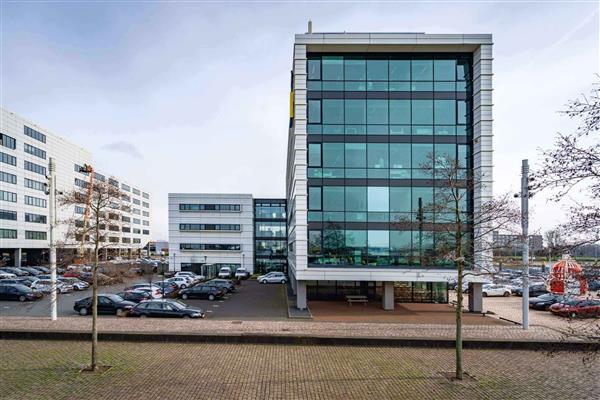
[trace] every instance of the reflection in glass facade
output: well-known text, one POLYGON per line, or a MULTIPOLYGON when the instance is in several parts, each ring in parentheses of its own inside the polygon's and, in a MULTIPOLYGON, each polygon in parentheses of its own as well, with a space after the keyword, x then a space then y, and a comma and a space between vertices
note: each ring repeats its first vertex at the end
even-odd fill
POLYGON ((272 271, 287 271, 287 246, 286 203, 285 199, 254 199, 254 273, 263 274, 272 271))
MULTIPOLYGON (((472 107, 472 55, 467 53, 442 53, 433 55, 413 53, 383 54, 309 54, 307 62, 308 214, 308 265, 453 268, 453 260, 437 257, 435 249, 452 247, 452 236, 442 224, 453 223, 455 217, 447 212, 436 212, 436 203, 447 196, 447 184, 441 172, 447 159, 456 160, 459 166, 458 177, 465 184, 472 168, 472 116, 470 111, 472 107)), ((461 205, 462 221, 472 220, 472 195, 465 190, 461 205)))

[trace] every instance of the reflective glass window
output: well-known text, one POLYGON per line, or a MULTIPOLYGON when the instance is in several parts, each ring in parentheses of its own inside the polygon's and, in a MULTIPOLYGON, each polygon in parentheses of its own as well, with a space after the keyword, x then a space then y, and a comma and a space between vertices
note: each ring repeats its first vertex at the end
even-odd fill
POLYGON ((419 143, 412 143, 412 168, 432 168, 433 144, 419 143))
POLYGON ((368 187, 368 211, 375 212, 389 212, 389 187, 368 187))
POLYGON ((346 168, 366 168, 366 143, 345 143, 345 164, 346 168))
POLYGON ((344 124, 344 101, 337 99, 323 99, 322 102, 322 122, 325 124, 344 124))
POLYGON ((344 211, 344 186, 323 186, 323 211, 344 211))
POLYGON ((366 100, 345 99, 345 124, 366 124, 366 100))
POLYGON ((322 56, 322 79, 325 81, 329 80, 338 81, 343 79, 343 66, 344 64, 342 56, 322 56))
POLYGON ((389 60, 389 81, 410 81, 410 60, 389 60))
POLYGON ((390 100, 389 105, 390 108, 389 113, 390 124, 394 124, 407 125, 411 123, 411 104, 410 100, 390 100))
POLYGON ((388 60, 367 60, 367 81, 388 81, 388 60))
POLYGON ((433 81, 433 64, 432 60, 412 60, 412 81, 433 81))
POLYGON ((308 100, 308 122, 311 123, 321 123, 321 101, 319 100, 308 100))
POLYGON ((433 124, 433 100, 412 100, 412 124, 418 124, 429 125, 433 124))
POLYGON ((385 230, 368 230, 368 248, 370 254, 387 254, 389 251, 389 231, 385 230))
POLYGON ((366 187, 360 187, 348 186, 345 190, 345 205, 346 211, 367 211, 367 191, 366 187))
POLYGON ((323 167, 344 168, 344 143, 323 143, 323 167))
POLYGON ((320 80, 321 78, 321 60, 319 59, 309 59, 308 62, 308 79, 315 80, 320 80))
POLYGON ((366 63, 364 58, 346 58, 344 62, 344 70, 345 74, 344 79, 347 81, 364 81, 366 76, 366 63))
POLYGON ((423 212, 431 212, 433 205, 433 188, 429 187, 412 187, 412 206, 415 213, 419 211, 419 198, 422 202, 423 212))
POLYGON ((390 187, 390 212, 411 212, 411 187, 390 187))
POLYGON ((456 78, 456 60, 434 60, 434 77, 436 81, 454 81, 456 78))
POLYGON ((411 143, 390 143, 390 168, 411 168, 411 143))
POLYGON ((314 167, 320 167, 321 165, 321 144, 317 143, 310 143, 308 146, 308 165, 314 167))
POLYGON ((452 125, 456 124, 456 104, 455 100, 434 100, 434 123, 442 125, 452 125))
POLYGON ((368 159, 368 168, 389 168, 388 155, 388 143, 368 143, 367 147, 368 159))
POLYGON ((457 123, 460 124, 466 124, 467 118, 467 111, 466 102, 461 100, 460 100, 458 101, 457 102, 457 123))
POLYGON ((322 189, 323 188, 319 187, 312 186, 308 188, 309 190, 309 210, 321 210, 322 206, 321 201, 321 193, 322 189))
POLYGON ((383 100, 367 99, 367 124, 388 124, 388 100, 383 100))

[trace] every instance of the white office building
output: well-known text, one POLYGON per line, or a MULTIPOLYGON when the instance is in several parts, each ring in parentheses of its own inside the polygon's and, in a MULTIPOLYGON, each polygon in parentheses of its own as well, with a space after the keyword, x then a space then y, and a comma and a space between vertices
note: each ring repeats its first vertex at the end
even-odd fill
MULTIPOLYGON (((56 164, 57 190, 66 193, 85 186, 88 179, 88 175, 79 171, 84 164, 94 165, 92 156, 90 152, 7 110, 0 109, 0 253, 7 265, 20 265, 42 263, 46 260, 49 246, 48 237, 48 210, 47 179, 49 158, 53 158, 56 164)), ((109 182, 115 186, 119 186, 124 193, 120 206, 127 206, 120 221, 116 221, 107 227, 108 249, 105 254, 128 256, 142 248, 149 241, 151 230, 151 195, 134 183, 125 181, 113 176, 104 175, 100 172, 95 172, 95 179, 109 182)), ((80 207, 59 207, 57 211, 58 228, 57 241, 59 245, 73 246, 73 241, 66 238, 68 226, 59 222, 83 218, 84 209, 80 207)))
POLYGON ((169 213, 169 263, 171 271, 193 271, 207 276, 212 273, 203 269, 203 265, 210 265, 213 271, 226 266, 233 271, 242 266, 252 273, 254 269, 254 260, 253 199, 251 194, 207 194, 185 193, 170 193, 168 201, 169 213))
MULTIPOLYGON (((492 36, 487 34, 351 33, 308 33, 295 36, 292 69, 292 114, 289 129, 287 166, 288 264, 290 279, 297 297, 297 307, 304 310, 311 299, 342 298, 346 295, 359 294, 371 298, 381 298, 384 309, 393 310, 395 302, 448 302, 446 280, 457 273, 452 257, 442 258, 429 257, 442 236, 442 225, 436 225, 439 215, 423 214, 421 203, 435 203, 440 185, 431 171, 422 167, 430 156, 448 155, 459 161, 465 177, 473 174, 479 184, 467 194, 463 212, 467 215, 492 196, 492 36)), ((471 285, 470 310, 481 310, 481 282, 471 285)), ((478 230, 476 220, 471 229, 478 230)))

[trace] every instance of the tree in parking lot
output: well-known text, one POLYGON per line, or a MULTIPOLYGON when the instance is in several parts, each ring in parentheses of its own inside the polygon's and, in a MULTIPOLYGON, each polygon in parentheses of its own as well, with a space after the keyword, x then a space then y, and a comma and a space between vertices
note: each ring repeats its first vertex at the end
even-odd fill
POLYGON ((87 244, 93 245, 92 274, 92 338, 91 361, 89 369, 93 371, 98 371, 98 334, 97 321, 99 253, 101 248, 105 248, 110 242, 107 227, 120 225, 121 217, 121 211, 126 211, 128 206, 121 204, 124 194, 119 187, 105 181, 93 181, 92 188, 83 187, 62 195, 60 202, 62 206, 79 207, 88 207, 89 217, 86 222, 74 217, 69 223, 69 229, 68 240, 73 240, 75 244, 83 243, 83 248, 87 244))
POLYGON ((494 251, 499 245, 493 241, 493 232, 498 231, 516 233, 520 219, 520 212, 509 194, 486 200, 472 199, 472 193, 480 192, 485 184, 481 176, 473 176, 466 167, 469 164, 466 159, 459 159, 452 153, 431 153, 421 167, 433 180, 435 188, 432 196, 428 198, 419 197, 417 204, 413 206, 415 220, 395 222, 404 230, 408 229, 419 232, 418 256, 420 265, 442 265, 453 264, 456 268, 457 277, 456 332, 456 360, 455 377, 459 380, 463 379, 462 321, 463 298, 462 285, 468 276, 489 276, 496 272, 492 264, 494 251), (434 237, 427 241, 428 245, 423 245, 426 231, 434 237))

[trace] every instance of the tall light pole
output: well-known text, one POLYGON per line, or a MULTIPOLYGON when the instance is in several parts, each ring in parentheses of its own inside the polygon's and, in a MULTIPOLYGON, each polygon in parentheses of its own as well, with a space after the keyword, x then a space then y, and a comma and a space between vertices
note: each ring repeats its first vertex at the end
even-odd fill
POLYGON ((529 326, 529 247, 528 224, 529 177, 529 171, 528 160, 522 160, 522 168, 521 191, 520 195, 521 199, 521 215, 522 237, 523 284, 522 303, 522 321, 523 329, 527 330, 529 326))
POLYGON ((51 275, 51 320, 57 320, 57 276, 56 253, 55 235, 56 221, 56 196, 57 192, 56 185, 56 164, 54 158, 49 158, 49 169, 48 184, 49 206, 49 244, 50 252, 49 256, 51 275))

